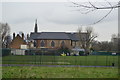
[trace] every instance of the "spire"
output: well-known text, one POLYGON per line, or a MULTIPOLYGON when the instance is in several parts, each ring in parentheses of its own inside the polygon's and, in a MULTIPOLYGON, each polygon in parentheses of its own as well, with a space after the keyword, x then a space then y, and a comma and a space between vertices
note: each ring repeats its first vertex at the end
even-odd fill
POLYGON ((37 25, 37 18, 35 22, 37 25))
POLYGON ((38 30, 37 25, 37 18, 35 22, 35 27, 34 31, 36 34, 38 30))

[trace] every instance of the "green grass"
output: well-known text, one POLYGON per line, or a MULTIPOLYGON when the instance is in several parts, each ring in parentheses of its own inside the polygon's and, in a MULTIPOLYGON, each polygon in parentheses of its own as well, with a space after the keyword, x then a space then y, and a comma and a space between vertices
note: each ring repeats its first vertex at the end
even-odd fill
MULTIPOLYGON (((6 67, 4 66, 2 70, 3 75, 2 73, 3 78, 117 78, 118 76, 118 68, 116 67, 47 67, 33 66, 6 66, 6 67)), ((91 56, 93 55, 87 56, 43 56, 35 55, 29 56, 25 55, 27 56, 6 56, 2 58, 3 64, 35 64, 33 65, 38 64, 43 65, 41 64, 52 65, 50 64, 55 65, 81 65, 104 66, 109 66, 114 62, 117 67, 118 63, 118 56, 91 56)))
POLYGON ((88 56, 44 56, 34 55, 30 56, 24 55, 26 56, 6 56, 2 58, 3 65, 4 64, 37 64, 52 65, 86 65, 90 66, 88 65, 95 66, 111 66, 113 62, 114 64, 115 62, 115 66, 119 65, 118 64, 118 56, 96 56, 92 55, 88 56))
POLYGON ((75 68, 71 67, 39 67, 27 66, 19 67, 21 66, 15 67, 16 66, 12 67, 14 66, 10 67, 3 67, 2 73, 3 71, 2 77, 5 78, 117 78, 118 76, 118 72, 117 68, 96 68, 90 67, 86 68, 82 67, 73 67, 75 68))

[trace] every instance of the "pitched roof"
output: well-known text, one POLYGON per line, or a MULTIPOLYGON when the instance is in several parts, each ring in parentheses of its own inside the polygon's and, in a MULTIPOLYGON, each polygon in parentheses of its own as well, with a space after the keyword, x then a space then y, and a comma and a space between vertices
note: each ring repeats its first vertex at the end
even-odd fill
POLYGON ((19 40, 19 42, 20 40, 22 44, 26 44, 26 41, 23 39, 22 38, 18 33, 17 36, 11 41, 10 45, 13 44, 19 40))
POLYGON ((78 41, 80 39, 77 37, 77 33, 66 33, 69 37, 71 40, 78 41))
POLYGON ((40 32, 38 33, 31 32, 29 39, 30 40, 36 39, 41 33, 40 32))
MULTIPOLYGON (((59 32, 40 32, 34 33, 36 32, 31 32, 29 40, 40 39, 51 39, 64 40, 69 40, 78 41, 79 39, 77 35, 77 33, 73 33, 59 32)), ((88 37, 86 35, 88 34, 83 32, 81 36, 81 37, 86 38, 88 37)))
POLYGON ((64 40, 62 39, 66 40, 70 40, 70 37, 64 32, 42 32, 40 33, 31 33, 30 38, 33 39, 61 39, 64 40))

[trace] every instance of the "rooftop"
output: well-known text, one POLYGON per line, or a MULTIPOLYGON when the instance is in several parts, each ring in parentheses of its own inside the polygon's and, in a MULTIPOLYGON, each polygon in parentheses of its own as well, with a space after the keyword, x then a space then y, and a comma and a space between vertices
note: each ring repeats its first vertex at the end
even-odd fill
POLYGON ((59 32, 38 32, 40 33, 31 32, 30 37, 30 39, 51 39, 64 40, 79 40, 77 37, 77 33, 73 33, 59 32))

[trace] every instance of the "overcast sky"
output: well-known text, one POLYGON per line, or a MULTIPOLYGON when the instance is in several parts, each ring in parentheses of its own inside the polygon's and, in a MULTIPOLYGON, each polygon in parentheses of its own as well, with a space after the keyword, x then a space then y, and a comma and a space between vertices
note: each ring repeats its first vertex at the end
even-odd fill
MULTIPOLYGON (((38 21, 38 28, 40 32, 58 32, 56 31, 63 32, 73 32, 77 31, 78 27, 83 26, 83 30, 87 24, 88 27, 88 25, 93 23, 103 17, 109 10, 101 10, 89 13, 90 14, 82 14, 78 11, 75 11, 79 9, 80 8, 71 7, 69 7, 74 5, 70 2, 3 2, 2 5, 2 22, 6 22, 10 25, 11 29, 11 35, 13 32, 18 33, 21 31, 25 33, 26 34, 34 31, 34 27, 35 19, 39 20, 38 21)), ((94 29, 94 32, 98 34, 99 35, 97 39, 97 40, 102 41, 110 40, 111 39, 111 35, 118 32, 118 10, 116 9, 114 9, 110 15, 101 22, 95 25, 92 25, 94 29)), ((99 2, 99 4, 103 4, 101 3, 99 2)), ((113 4, 115 4, 114 2, 113 4)), ((106 5, 105 3, 104 5, 106 5)))

